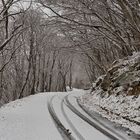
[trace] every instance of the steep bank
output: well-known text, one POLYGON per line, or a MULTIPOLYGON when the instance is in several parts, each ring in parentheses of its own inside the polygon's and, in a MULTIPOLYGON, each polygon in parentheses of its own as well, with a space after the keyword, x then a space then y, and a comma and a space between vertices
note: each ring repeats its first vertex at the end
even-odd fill
POLYGON ((140 53, 134 53, 133 55, 123 59, 114 62, 111 67, 106 74, 100 77, 93 83, 92 92, 83 96, 79 98, 79 103, 87 109, 91 111, 93 111, 97 112, 106 118, 131 130, 137 134, 140 134, 140 53))

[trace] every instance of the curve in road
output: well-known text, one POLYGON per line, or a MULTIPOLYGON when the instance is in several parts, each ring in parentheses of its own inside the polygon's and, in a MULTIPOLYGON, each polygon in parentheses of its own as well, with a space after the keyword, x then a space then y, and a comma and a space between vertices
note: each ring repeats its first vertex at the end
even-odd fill
POLYGON ((122 140, 123 139, 124 140, 124 138, 121 137, 120 139, 120 136, 113 135, 113 134, 109 132, 105 129, 100 126, 92 121, 80 112, 71 104, 68 98, 69 95, 65 96, 65 99, 64 99, 66 103, 66 104, 71 110, 72 111, 82 119, 87 122, 87 123, 101 132, 105 135, 114 140, 122 140))

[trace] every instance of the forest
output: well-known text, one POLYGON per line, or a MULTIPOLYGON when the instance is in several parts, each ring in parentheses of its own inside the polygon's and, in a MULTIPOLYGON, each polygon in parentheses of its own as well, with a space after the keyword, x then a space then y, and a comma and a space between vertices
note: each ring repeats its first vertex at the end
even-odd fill
POLYGON ((13 100, 22 98, 23 97, 41 92, 62 91, 66 91, 68 85, 71 90, 72 87, 81 88, 89 88, 94 81, 101 75, 105 74, 112 65, 112 63, 127 56, 131 56, 135 52, 140 52, 140 0, 27 0, 1 0, 0 3, 0 106, 13 100))

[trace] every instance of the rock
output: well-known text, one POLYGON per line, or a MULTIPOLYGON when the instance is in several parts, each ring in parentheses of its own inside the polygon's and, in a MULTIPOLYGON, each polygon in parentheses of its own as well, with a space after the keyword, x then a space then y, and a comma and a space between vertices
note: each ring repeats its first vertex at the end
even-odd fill
POLYGON ((138 86, 140 83, 140 81, 134 81, 129 85, 132 87, 138 86))
POLYGON ((134 95, 140 95, 140 84, 134 87, 131 87, 130 90, 127 91, 127 95, 131 96, 134 95))
POLYGON ((110 74, 111 73, 107 73, 107 74, 104 78, 101 84, 101 88, 105 91, 107 91, 111 83, 110 74))

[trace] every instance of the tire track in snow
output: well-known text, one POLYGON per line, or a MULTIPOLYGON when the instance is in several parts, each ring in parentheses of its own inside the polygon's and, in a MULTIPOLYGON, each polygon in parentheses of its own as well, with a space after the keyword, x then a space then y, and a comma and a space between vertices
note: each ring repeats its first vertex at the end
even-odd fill
POLYGON ((93 127, 95 128, 105 135, 114 140, 125 140, 122 138, 120 138, 115 135, 114 135, 109 132, 107 132, 109 131, 104 128, 100 126, 96 123, 92 121, 80 112, 72 105, 68 99, 68 96, 70 95, 67 95, 64 100, 65 100, 66 104, 69 108, 70 109, 83 120, 93 127))
POLYGON ((54 95, 48 103, 48 110, 57 127, 58 130, 64 140, 75 140, 75 139, 68 130, 68 129, 65 128, 65 127, 61 122, 57 116, 54 110, 52 102, 54 97, 55 97, 54 95))
POLYGON ((63 115, 68 123, 75 133, 80 140, 85 140, 85 138, 83 138, 83 137, 80 133, 75 127, 65 112, 64 107, 64 99, 62 99, 61 104, 61 108, 63 115))
POLYGON ((78 99, 76 99, 76 101, 79 107, 90 117, 101 125, 105 128, 107 129, 116 135, 118 135, 119 136, 121 140, 127 140, 124 138, 120 135, 108 127, 102 123, 95 117, 94 117, 84 108, 79 104, 78 99))

